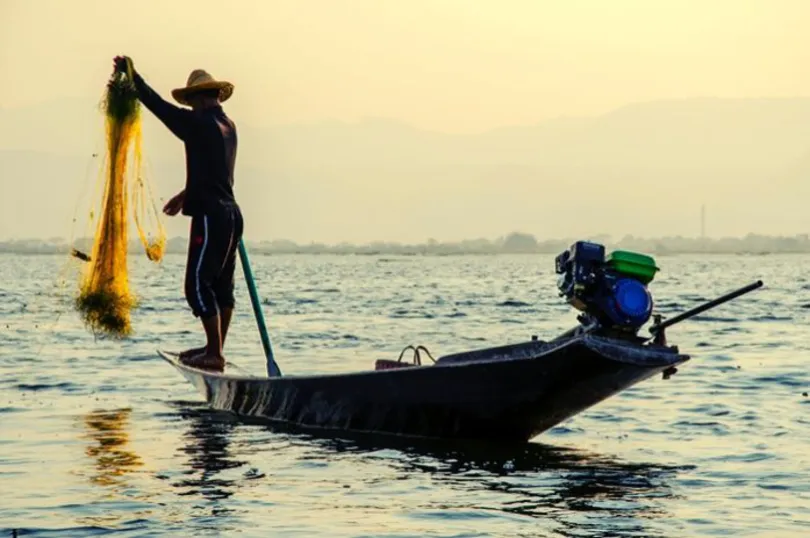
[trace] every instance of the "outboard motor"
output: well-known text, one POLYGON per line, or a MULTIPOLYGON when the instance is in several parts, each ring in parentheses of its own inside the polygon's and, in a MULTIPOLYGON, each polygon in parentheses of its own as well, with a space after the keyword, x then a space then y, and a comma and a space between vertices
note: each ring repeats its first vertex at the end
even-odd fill
POLYGON ((568 303, 584 313, 577 318, 586 330, 612 333, 627 336, 635 336, 640 328, 650 319, 653 307, 653 299, 647 287, 658 270, 651 256, 625 251, 614 251, 606 257, 604 246, 586 241, 578 241, 555 258, 555 266, 560 294, 565 297, 568 303))

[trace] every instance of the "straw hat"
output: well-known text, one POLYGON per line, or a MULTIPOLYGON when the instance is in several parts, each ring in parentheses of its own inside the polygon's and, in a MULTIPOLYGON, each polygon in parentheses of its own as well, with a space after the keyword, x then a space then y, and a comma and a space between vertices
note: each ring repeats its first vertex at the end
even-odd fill
POLYGON ((188 105, 187 97, 200 90, 219 90, 219 102, 225 102, 232 94, 234 87, 230 82, 216 80, 206 71, 202 69, 195 69, 190 74, 188 78, 186 87, 172 90, 172 96, 181 104, 188 105))

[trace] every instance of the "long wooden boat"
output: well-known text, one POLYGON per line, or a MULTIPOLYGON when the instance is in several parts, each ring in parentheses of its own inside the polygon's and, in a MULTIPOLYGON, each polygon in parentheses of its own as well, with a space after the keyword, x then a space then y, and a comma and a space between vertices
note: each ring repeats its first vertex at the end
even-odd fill
POLYGON ((157 353, 194 385, 212 408, 252 419, 289 424, 307 429, 335 430, 422 438, 525 442, 587 409, 657 374, 667 378, 691 357, 666 344, 664 329, 762 286, 761 280, 662 322, 659 315, 650 330, 654 337, 639 337, 638 330, 652 316, 652 299, 646 287, 657 270, 651 257, 620 251, 605 257, 602 245, 579 241, 555 259, 561 295, 582 312, 579 325, 549 341, 532 340, 446 355, 434 361, 425 347, 404 349, 397 361, 378 359, 374 370, 326 375, 281 375, 272 355, 244 247, 239 247, 267 358, 267 377, 203 370, 184 365, 176 354, 161 350, 157 353), (406 349, 414 349, 413 364, 401 361, 406 349), (422 365, 420 350, 424 350, 433 362, 422 365))
POLYGON ((526 441, 580 412, 652 376, 667 371, 690 359, 673 348, 653 345, 643 346, 586 334, 554 342, 533 341, 448 355, 428 365, 401 363, 401 367, 332 375, 287 375, 273 378, 233 375, 191 368, 178 361, 176 354, 160 351, 160 355, 196 387, 211 407, 251 418, 293 424, 307 428, 379 433, 410 437, 526 441))

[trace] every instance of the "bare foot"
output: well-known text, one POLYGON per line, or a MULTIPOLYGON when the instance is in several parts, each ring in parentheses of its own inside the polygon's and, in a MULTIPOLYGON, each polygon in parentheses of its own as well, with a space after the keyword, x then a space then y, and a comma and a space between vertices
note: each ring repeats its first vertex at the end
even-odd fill
POLYGON ((206 346, 201 346, 203 347, 189 349, 182 352, 177 356, 181 360, 185 360, 197 355, 200 355, 206 352, 206 346))
POLYGON ((203 353, 191 356, 181 359, 181 362, 186 365, 191 367, 205 370, 224 371, 225 359, 222 355, 214 355, 203 352, 203 353))

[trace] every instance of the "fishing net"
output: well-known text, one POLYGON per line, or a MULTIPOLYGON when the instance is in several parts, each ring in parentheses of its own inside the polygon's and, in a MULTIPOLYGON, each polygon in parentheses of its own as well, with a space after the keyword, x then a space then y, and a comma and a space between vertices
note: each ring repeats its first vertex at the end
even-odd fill
MULTIPOLYGON (((121 338, 131 335, 130 310, 137 305, 129 286, 127 263, 129 223, 126 210, 131 206, 138 236, 149 260, 156 262, 161 261, 165 252, 166 234, 158 215, 148 179, 142 172, 141 123, 140 106, 132 80, 132 66, 128 63, 127 69, 114 71, 107 85, 103 108, 105 114, 106 152, 103 166, 105 182, 90 256, 75 250, 72 255, 87 262, 75 303, 85 322, 95 333, 121 338), (148 211, 155 233, 150 236, 144 231, 145 215, 148 211)), ((95 212, 90 212, 92 221, 95 212)))

